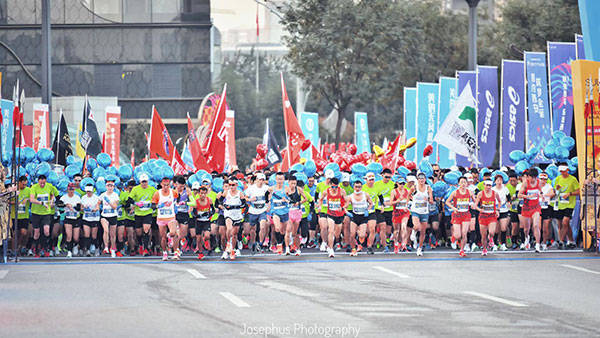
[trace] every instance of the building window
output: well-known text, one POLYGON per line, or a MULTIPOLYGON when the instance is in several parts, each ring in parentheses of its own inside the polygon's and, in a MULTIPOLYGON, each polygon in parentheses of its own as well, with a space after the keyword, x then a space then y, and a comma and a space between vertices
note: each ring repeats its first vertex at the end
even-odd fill
POLYGON ((104 22, 103 18, 108 22, 122 22, 122 0, 103 0, 99 1, 97 0, 93 2, 94 8, 94 12, 96 15, 95 22, 100 23, 104 22))
POLYGON ((180 0, 152 0, 152 22, 171 22, 178 21, 180 13, 180 0))
POLYGON ((123 2, 124 5, 123 10, 124 8, 123 22, 130 23, 147 23, 151 22, 151 0, 127 0, 123 2))

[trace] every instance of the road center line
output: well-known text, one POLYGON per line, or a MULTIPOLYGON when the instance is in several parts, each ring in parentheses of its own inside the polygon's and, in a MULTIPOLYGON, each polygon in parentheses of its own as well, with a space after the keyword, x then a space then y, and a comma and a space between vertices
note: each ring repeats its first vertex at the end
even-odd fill
POLYGON ((409 278, 409 276, 405 274, 400 273, 386 268, 379 266, 374 266, 374 268, 380 271, 388 273, 396 276, 400 278, 409 278))
POLYGON ((186 269, 187 273, 188 272, 197 279, 206 279, 206 277, 201 273, 194 269, 186 269))
POLYGON ((593 273, 591 274, 596 274, 600 275, 600 272, 587 269, 582 267, 566 264, 561 264, 561 266, 576 270, 584 272, 593 273))
POLYGON ((2 279, 8 274, 8 270, 0 270, 0 279, 2 279))
POLYGON ((238 307, 250 307, 250 305, 238 297, 233 294, 229 292, 220 292, 221 297, 222 296, 238 307))
POLYGON ((519 302, 513 301, 498 297, 481 293, 472 291, 465 291, 464 293, 485 299, 493 301, 512 306, 517 307, 527 307, 527 305, 519 302))
POLYGON ((317 297, 318 294, 306 291, 300 288, 294 286, 281 283, 273 281, 263 281, 258 283, 260 285, 273 289, 281 291, 286 292, 302 297, 317 297))

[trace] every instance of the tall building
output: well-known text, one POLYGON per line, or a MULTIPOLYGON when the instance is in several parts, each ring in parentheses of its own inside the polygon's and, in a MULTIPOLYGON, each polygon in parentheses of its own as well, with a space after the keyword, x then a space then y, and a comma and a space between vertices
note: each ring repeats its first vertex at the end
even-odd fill
MULTIPOLYGON (((215 34, 211 34, 210 0, 51 0, 52 88, 55 96, 92 96, 115 97, 122 108, 123 123, 131 123, 140 120, 149 120, 152 105, 156 105, 166 122, 176 124, 185 122, 186 112, 196 113, 204 96, 211 91, 211 42, 215 34)), ((40 80, 41 76, 41 0, 0 0, 0 70, 3 74, 2 98, 12 97, 12 85, 18 78, 28 97, 41 96, 40 80)))

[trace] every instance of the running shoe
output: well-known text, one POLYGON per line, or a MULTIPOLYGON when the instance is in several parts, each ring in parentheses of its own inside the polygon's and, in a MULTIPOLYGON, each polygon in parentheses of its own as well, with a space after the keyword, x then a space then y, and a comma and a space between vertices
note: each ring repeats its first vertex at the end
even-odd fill
POLYGON ((415 232, 413 228, 410 235, 410 239, 413 243, 413 247, 417 247, 417 243, 416 230, 415 232))
POLYGON ((487 256, 488 253, 487 248, 483 248, 481 255, 483 256, 487 256))
POLYGON ((535 251, 536 253, 540 253, 541 252, 540 248, 540 244, 538 243, 536 243, 535 246, 535 251))
POLYGON ((358 244, 356 250, 359 252, 361 252, 363 249, 362 245, 359 244, 359 246, 358 244))
POLYGON ((54 251, 54 255, 57 256, 59 256, 61 252, 60 246, 58 244, 54 251))
POLYGON ((423 248, 419 247, 417 249, 416 255, 419 256, 423 256, 422 249, 423 248))
POLYGON ((177 251, 176 249, 174 255, 172 259, 177 261, 180 260, 181 252, 178 248, 177 251))
POLYGON ((512 247, 513 243, 512 244, 512 240, 510 236, 507 236, 506 241, 506 247, 512 247))
POLYGON ((121 251, 116 251, 116 256, 119 257, 123 257, 124 256, 121 251))
POLYGON ((289 246, 286 246, 285 253, 286 256, 288 256, 292 253, 290 253, 290 249, 289 246))
POLYGON ((34 254, 32 249, 29 249, 27 252, 27 256, 33 256, 34 254))
POLYGON ((301 250, 300 249, 296 249, 294 254, 296 255, 294 256, 300 256, 301 254, 301 250))
POLYGON ((163 251, 162 255, 162 259, 163 261, 167 261, 168 259, 168 253, 167 251, 163 251))
POLYGON ((546 243, 543 243, 541 246, 542 251, 547 251, 548 247, 546 243))
POLYGON ((183 252, 188 251, 189 247, 188 246, 188 242, 186 238, 184 238, 180 240, 180 247, 183 252))
POLYGON ((44 257, 50 257, 50 254, 51 250, 47 251, 44 252, 44 257))
POLYGON ((229 258, 229 255, 227 251, 225 250, 222 255, 221 258, 222 259, 224 260, 229 258))
POLYGON ((502 251, 506 251, 508 250, 506 245, 504 244, 503 243, 500 247, 501 252, 502 251))
POLYGON ((461 257, 467 257, 467 255, 464 250, 460 250, 459 255, 461 257))
POLYGON ((54 257, 54 250, 51 249, 45 253, 49 254, 50 257, 54 257))
POLYGON ((492 251, 494 252, 498 250, 498 246, 494 245, 492 247, 492 251))
POLYGON ((147 249, 144 249, 142 253, 144 257, 150 256, 150 254, 147 249))
POLYGON ((372 247, 368 247, 367 250, 368 254, 374 255, 374 251, 372 247))
MULTIPOLYGON (((515 242, 514 241, 510 247, 511 247, 511 250, 515 250, 519 248, 519 245, 515 242)), ((508 243, 508 240, 507 241, 508 243)))
POLYGON ((214 251, 215 251, 216 254, 221 253, 221 250, 219 246, 217 246, 214 251))
POLYGON ((236 250, 232 250, 230 253, 230 260, 235 260, 236 256, 236 250))
POLYGON ((69 250, 67 253, 67 257, 66 255, 67 258, 72 258, 72 251, 69 250))
POLYGON ((385 254, 389 254, 390 251, 388 246, 386 245, 384 248, 384 252, 385 254))
POLYGON ((395 244, 394 242, 394 254, 398 254, 400 250, 400 244, 396 242, 395 244))
POLYGON ((110 254, 110 252, 108 248, 104 248, 103 253, 104 254, 108 254, 106 255, 110 254))
POLYGON ((72 252, 74 256, 78 256, 79 254, 79 249, 77 245, 75 247, 74 245, 72 252))
POLYGON ((353 248, 350 254, 350 256, 357 256, 357 252, 356 248, 353 248))
POLYGON ((88 257, 92 256, 91 255, 91 253, 89 249, 87 249, 86 252, 85 256, 88 257))
POLYGON ((35 258, 39 258, 40 256, 40 252, 36 250, 35 254, 34 255, 35 258))
POLYGON ((474 252, 479 249, 479 248, 476 243, 472 243, 471 248, 471 252, 474 252))
POLYGON ((334 250, 330 248, 327 249, 329 254, 328 256, 329 258, 333 258, 335 257, 334 250))
POLYGON ((319 250, 323 252, 326 251, 327 251, 327 243, 326 245, 325 241, 323 241, 320 246, 319 250))
POLYGON ((197 257, 198 260, 202 260, 204 259, 204 255, 203 253, 199 253, 197 257))
POLYGON ((468 253, 472 250, 470 250, 470 247, 467 243, 464 247, 464 251, 467 253, 468 253))
POLYGON ((91 253, 95 253, 96 251, 96 246, 93 244, 91 244, 89 248, 89 249, 91 253))
POLYGON ((341 245, 342 244, 338 243, 333 247, 335 247, 335 251, 339 251, 341 249, 341 245))
POLYGON ((263 243, 263 247, 269 247, 269 239, 268 237, 266 238, 265 239, 263 243))
POLYGON ((241 250, 243 248, 243 244, 242 241, 238 241, 237 244, 237 248, 241 250))
POLYGON ((454 250, 458 249, 457 248, 457 242, 454 236, 452 236, 451 239, 451 248, 454 250))
POLYGON ((116 258, 116 251, 112 249, 110 251, 111 258, 116 258))
POLYGON ((282 244, 278 244, 276 248, 278 256, 279 255, 283 255, 283 246, 282 244))
POLYGON ((237 256, 241 256, 241 252, 238 248, 237 250, 236 248, 235 253, 237 256))
POLYGON ((308 242, 306 247, 309 248, 315 248, 316 246, 315 242, 313 241, 315 240, 312 240, 308 242))

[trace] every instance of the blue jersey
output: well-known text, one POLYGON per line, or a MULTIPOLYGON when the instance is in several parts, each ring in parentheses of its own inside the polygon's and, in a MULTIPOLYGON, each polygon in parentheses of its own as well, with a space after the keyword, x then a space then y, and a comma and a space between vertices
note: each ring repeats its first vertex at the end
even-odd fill
POLYGON ((288 198, 285 192, 285 187, 280 190, 275 190, 274 188, 271 198, 271 209, 274 215, 286 215, 289 211, 289 207, 288 198))

